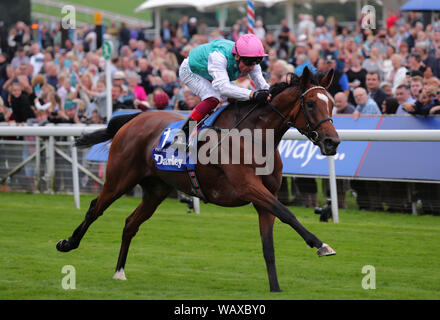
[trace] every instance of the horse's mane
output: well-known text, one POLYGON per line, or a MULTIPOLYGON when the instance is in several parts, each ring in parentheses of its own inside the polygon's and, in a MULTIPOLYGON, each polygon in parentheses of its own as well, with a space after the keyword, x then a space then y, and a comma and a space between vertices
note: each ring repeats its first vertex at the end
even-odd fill
MULTIPOLYGON (((289 87, 299 87, 300 85, 300 77, 297 75, 293 73, 288 73, 287 76, 287 82, 280 82, 276 83, 270 87, 269 91, 273 98, 277 95, 282 92, 289 87)), ((311 77, 311 83, 315 85, 319 85, 320 81, 323 77, 325 74, 318 72, 311 77)))
MULTIPOLYGON (((272 99, 277 95, 284 91, 286 89, 290 87, 299 87, 300 85, 300 77, 296 74, 292 73, 288 73, 287 76, 287 82, 280 82, 276 83, 269 88, 269 92, 272 96, 272 99)), ((324 73, 320 72, 317 73, 312 75, 311 80, 311 84, 315 85, 319 85, 320 81, 325 75, 324 73)), ((235 100, 234 103, 239 106, 245 106, 249 105, 249 101, 241 101, 235 100)))

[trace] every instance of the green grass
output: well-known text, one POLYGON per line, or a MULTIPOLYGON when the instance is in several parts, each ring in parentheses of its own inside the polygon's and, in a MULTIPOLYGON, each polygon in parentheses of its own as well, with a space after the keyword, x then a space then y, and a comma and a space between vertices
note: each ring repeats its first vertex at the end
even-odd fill
POLYGON ((226 208, 202 204, 200 215, 186 214, 185 206, 172 199, 166 200, 151 219, 143 224, 132 242, 126 265, 127 281, 116 281, 112 278, 117 259, 124 220, 138 204, 139 199, 127 197, 120 199, 91 226, 78 249, 67 253, 59 253, 54 246, 59 239, 68 237, 81 221, 93 196, 81 195, 82 211, 74 208, 72 195, 43 195, 0 193, 0 299, 237 299, 440 299, 439 252, 440 217, 340 210, 340 224, 321 223, 311 209, 291 208, 302 224, 337 251, 337 256, 318 258, 315 249, 310 249, 293 229, 277 220, 275 227, 275 247, 279 280, 283 293, 269 293, 258 228, 257 216, 252 207, 226 208), (73 265, 76 271, 76 290, 63 290, 60 284, 64 275, 60 270, 66 265, 73 265), (376 290, 364 290, 361 285, 364 275, 361 271, 366 264, 376 268, 376 290))
MULTIPOLYGON (((92 2, 89 0, 64 0, 59 2, 64 2, 74 6, 76 5, 80 5, 98 9, 108 11, 127 16, 145 20, 152 21, 152 15, 151 11, 142 11, 138 13, 133 12, 142 2, 138 0, 126 0, 122 1, 96 0, 92 2)), ((36 12, 62 17, 61 10, 60 8, 38 4, 39 3, 31 3, 31 11, 36 12)), ((89 15, 76 11, 76 17, 79 21, 93 24, 94 22, 93 15, 89 15)), ((109 20, 105 19, 105 21, 108 25, 109 20)))

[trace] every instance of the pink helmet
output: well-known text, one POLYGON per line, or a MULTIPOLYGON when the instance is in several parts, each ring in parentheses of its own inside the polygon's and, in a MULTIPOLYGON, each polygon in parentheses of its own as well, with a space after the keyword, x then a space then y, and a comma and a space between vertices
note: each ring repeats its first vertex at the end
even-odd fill
POLYGON ((264 51, 263 45, 261 41, 258 37, 253 34, 245 34, 240 36, 236 42, 232 50, 233 53, 238 55, 242 57, 261 57, 268 56, 264 51))

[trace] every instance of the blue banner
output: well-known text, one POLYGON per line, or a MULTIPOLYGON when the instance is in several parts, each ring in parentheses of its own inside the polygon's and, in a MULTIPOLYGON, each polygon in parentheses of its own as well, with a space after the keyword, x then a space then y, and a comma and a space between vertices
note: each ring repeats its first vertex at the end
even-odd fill
MULTIPOLYGON (((338 153, 334 156, 336 173, 337 177, 376 179, 405 180, 427 180, 440 181, 440 172, 438 165, 440 158, 440 142, 416 142, 376 141, 342 141, 338 148, 338 153)), ((329 174, 327 157, 321 155, 319 148, 307 140, 282 140, 278 147, 283 164, 283 174, 290 175, 325 176, 329 174)), ((410 130, 421 129, 440 129, 440 117, 390 116, 373 117, 363 116, 356 121, 349 115, 339 115, 333 117, 336 129, 352 129, 387 130, 406 129, 410 130)), ((110 141, 106 141, 92 147, 85 159, 91 161, 107 161, 110 141)), ((113 116, 128 112, 115 113, 113 116)))
MULTIPOLYGON (((385 141, 342 141, 335 156, 335 165, 336 175, 342 177, 354 177, 371 179, 418 180, 440 180, 440 170, 436 169, 436 163, 440 157, 440 142, 407 142, 385 141)), ((278 148, 283 162, 283 174, 298 175, 328 175, 328 162, 327 157, 322 156, 318 147, 313 145, 310 141, 282 140, 278 148)), ((361 117, 356 121, 350 116, 334 116, 334 124, 337 129, 369 129, 373 130, 420 129, 440 129, 440 117, 389 116, 375 117, 361 117)))

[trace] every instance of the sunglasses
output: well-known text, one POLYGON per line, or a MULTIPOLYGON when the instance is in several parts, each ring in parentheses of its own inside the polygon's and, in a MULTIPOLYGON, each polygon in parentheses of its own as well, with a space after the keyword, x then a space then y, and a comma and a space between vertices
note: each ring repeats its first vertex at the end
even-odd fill
POLYGON ((259 64, 263 61, 263 57, 240 57, 240 60, 247 66, 251 66, 259 64))

